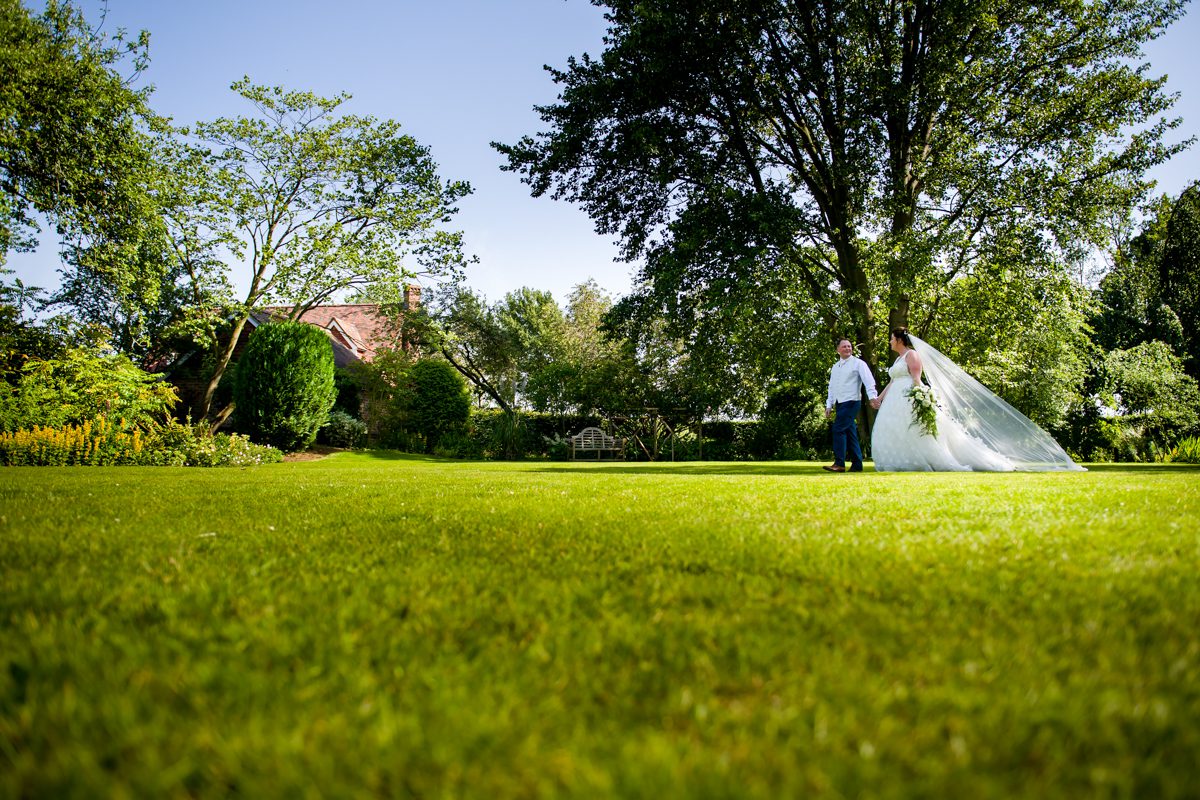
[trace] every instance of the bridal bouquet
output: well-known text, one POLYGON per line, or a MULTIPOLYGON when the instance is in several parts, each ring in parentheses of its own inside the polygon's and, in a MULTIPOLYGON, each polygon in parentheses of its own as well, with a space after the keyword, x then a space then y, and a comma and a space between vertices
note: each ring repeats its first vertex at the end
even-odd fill
POLYGON ((937 421, 936 417, 937 401, 932 388, 921 384, 916 384, 906 392, 907 396, 911 398, 913 424, 920 426, 924 433, 936 438, 937 434, 937 421))

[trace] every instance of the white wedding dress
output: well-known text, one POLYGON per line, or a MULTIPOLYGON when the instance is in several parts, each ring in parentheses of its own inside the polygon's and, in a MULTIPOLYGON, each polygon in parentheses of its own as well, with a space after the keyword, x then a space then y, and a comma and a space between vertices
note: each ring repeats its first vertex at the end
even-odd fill
POLYGON ((899 356, 888 371, 890 383, 876 418, 871 437, 873 459, 877 471, 1013 471, 1015 466, 1008 459, 990 449, 980 441, 969 436, 940 408, 937 413, 937 437, 929 435, 914 421, 911 398, 907 395, 913 384, 904 356, 899 356))
POLYGON ((933 389, 937 402, 937 437, 930 436, 913 420, 912 401, 907 394, 913 383, 903 356, 898 357, 888 371, 891 381, 877 415, 871 436, 872 457, 877 471, 1083 471, 1051 437, 1034 423, 962 370, 942 353, 913 335, 914 348, 922 358, 923 374, 933 389))

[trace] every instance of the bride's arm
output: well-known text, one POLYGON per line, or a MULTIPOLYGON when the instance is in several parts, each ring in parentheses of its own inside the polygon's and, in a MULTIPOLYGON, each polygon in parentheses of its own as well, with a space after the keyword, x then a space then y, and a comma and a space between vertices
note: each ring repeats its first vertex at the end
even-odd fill
POLYGON ((914 385, 920 384, 922 371, 923 368, 920 356, 916 351, 910 349, 905 355, 906 364, 914 385))
POLYGON ((876 398, 870 400, 869 402, 872 407, 876 409, 880 408, 891 385, 889 382, 877 396, 876 398))

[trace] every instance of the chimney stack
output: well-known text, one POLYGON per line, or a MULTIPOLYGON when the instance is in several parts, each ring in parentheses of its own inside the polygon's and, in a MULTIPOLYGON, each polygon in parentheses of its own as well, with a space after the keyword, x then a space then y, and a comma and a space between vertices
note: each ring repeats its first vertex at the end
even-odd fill
POLYGON ((416 310, 420 305, 421 287, 413 285, 409 285, 405 287, 405 304, 406 310, 416 310))

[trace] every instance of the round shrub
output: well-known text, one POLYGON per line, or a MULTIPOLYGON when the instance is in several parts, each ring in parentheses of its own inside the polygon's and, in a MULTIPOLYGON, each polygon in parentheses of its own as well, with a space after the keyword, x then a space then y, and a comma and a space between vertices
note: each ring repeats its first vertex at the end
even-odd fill
POLYGON ((253 333, 239 362, 234 387, 235 427, 256 441, 287 451, 301 450, 311 444, 320 428, 325 422, 336 398, 333 350, 328 337, 320 328, 300 322, 265 323, 253 333))
POLYGON ((341 410, 336 409, 330 412, 327 422, 320 430, 318 440, 330 446, 354 449, 366 447, 368 432, 366 424, 360 420, 341 410))
POLYGON ((413 364, 408 373, 408 380, 411 391, 407 405, 407 416, 410 430, 424 437, 427 452, 431 451, 443 434, 463 432, 470 412, 470 401, 464 379, 449 363, 433 359, 422 359, 413 364))

